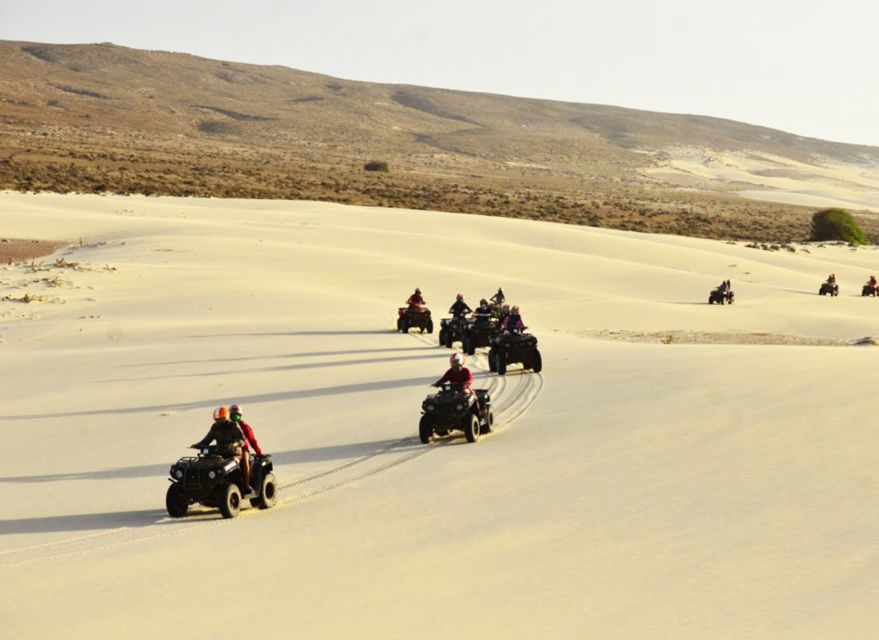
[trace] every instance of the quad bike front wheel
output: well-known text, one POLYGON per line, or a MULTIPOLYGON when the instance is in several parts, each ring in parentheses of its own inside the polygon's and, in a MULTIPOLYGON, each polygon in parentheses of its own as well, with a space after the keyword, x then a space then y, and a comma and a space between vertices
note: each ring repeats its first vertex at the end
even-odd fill
POLYGON ((176 483, 171 483, 166 494, 166 507, 170 517, 179 518, 183 517, 187 514, 189 503, 188 499, 183 494, 179 487, 176 483))
POLYGON ((433 429, 430 424, 427 416, 422 416, 419 425, 419 437, 422 444, 429 444, 431 437, 433 434, 433 429))
POLYGON ((427 332, 428 334, 432 334, 434 329, 434 325, 432 319, 427 320, 427 332))
POLYGON ((505 354, 499 350, 495 355, 495 370, 497 375, 501 376, 505 375, 506 371, 506 361, 505 354))
POLYGON ((234 518, 238 516, 240 512, 242 498, 240 490, 236 484, 230 482, 221 492, 219 506, 220 511, 224 518, 234 518))
POLYGON ((540 373, 542 369, 542 357, 539 351, 535 351, 535 353, 531 363, 531 369, 536 373, 540 373))

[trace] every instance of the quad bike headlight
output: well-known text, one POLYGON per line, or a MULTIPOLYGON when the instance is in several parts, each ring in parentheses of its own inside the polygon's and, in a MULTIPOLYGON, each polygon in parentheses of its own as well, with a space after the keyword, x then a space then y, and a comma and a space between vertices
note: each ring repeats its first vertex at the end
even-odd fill
POLYGON ((174 471, 174 475, 177 479, 181 479, 183 476, 183 471, 179 469, 178 469, 174 471))
POLYGON ((208 474, 209 479, 214 479, 216 476, 217 475, 215 471, 211 470, 208 474))
POLYGON ((458 404, 456 408, 458 410, 462 410, 464 407, 464 405, 462 404, 458 404))
POLYGON ((435 406, 433 405, 428 405, 427 408, 428 411, 433 411, 435 408, 435 406))

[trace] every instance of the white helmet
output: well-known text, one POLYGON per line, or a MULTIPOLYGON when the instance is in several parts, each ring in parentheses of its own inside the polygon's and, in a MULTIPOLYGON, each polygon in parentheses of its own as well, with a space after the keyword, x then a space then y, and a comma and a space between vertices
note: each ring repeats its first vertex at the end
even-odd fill
POLYGON ((455 352, 457 353, 453 353, 450 357, 450 363, 457 363, 461 365, 465 364, 464 363, 464 357, 461 353, 455 352))

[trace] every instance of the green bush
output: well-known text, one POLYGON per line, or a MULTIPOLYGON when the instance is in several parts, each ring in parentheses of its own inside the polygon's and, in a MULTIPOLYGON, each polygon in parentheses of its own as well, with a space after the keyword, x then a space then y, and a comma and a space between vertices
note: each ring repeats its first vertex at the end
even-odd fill
POLYGON ((364 164, 364 170, 369 171, 389 172, 389 166, 387 162, 381 161, 371 161, 364 164))
POLYGON ((813 216, 811 226, 812 240, 823 241, 829 241, 838 240, 860 245, 867 244, 865 235, 850 213, 841 209, 833 208, 816 212, 813 216))

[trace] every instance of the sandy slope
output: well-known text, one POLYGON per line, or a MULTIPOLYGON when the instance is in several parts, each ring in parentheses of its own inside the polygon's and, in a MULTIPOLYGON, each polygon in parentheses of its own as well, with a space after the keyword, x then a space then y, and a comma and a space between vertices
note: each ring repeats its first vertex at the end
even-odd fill
POLYGON ((0 212, 4 236, 84 240, 63 258, 79 267, 30 274, 18 266, 0 271, 5 291, 51 296, 52 303, 0 303, 4 398, 0 427, 14 447, 0 476, 5 501, 0 523, 0 618, 4 638, 162 637, 183 631, 195 637, 228 637, 261 627, 263 637, 867 638, 875 635, 879 572, 875 552, 879 480, 874 459, 872 376, 877 353, 870 347, 797 345, 821 340, 848 341, 877 333, 878 301, 857 296, 879 253, 838 247, 812 248, 810 254, 771 253, 715 242, 457 215, 341 207, 327 204, 2 194, 0 212), (423 448, 413 437, 425 385, 444 370, 446 353, 430 340, 390 333, 395 306, 417 284, 438 312, 461 290, 471 298, 488 293, 502 283, 541 340, 545 374, 488 376, 483 356, 472 361, 481 385, 492 387, 502 429, 474 446, 454 441, 423 448), (241 401, 263 446, 274 453, 284 503, 274 512, 248 512, 228 523, 211 512, 172 522, 162 510, 168 465, 207 429, 212 405, 241 401), (728 276, 740 300, 732 307, 708 307, 708 288, 728 276), (688 335, 691 345, 597 340, 611 330, 621 336, 688 335), (843 291, 836 300, 815 296, 821 277, 835 270, 843 291), (751 334, 782 336, 789 345, 742 345, 751 334), (32 281, 58 275, 60 287, 32 281))
POLYGON ((866 157, 861 165, 834 161, 806 163, 772 154, 748 152, 720 152, 704 148, 684 147, 666 149, 663 154, 665 158, 659 165, 646 170, 647 175, 676 185, 732 191, 746 198, 814 207, 840 207, 857 210, 879 211, 879 168, 866 157))

